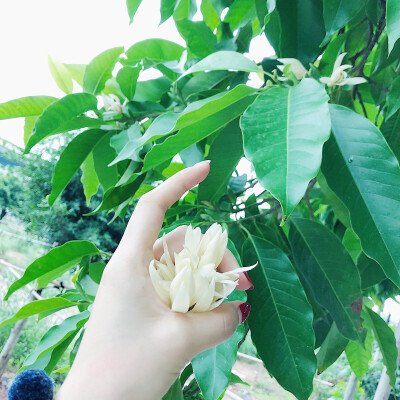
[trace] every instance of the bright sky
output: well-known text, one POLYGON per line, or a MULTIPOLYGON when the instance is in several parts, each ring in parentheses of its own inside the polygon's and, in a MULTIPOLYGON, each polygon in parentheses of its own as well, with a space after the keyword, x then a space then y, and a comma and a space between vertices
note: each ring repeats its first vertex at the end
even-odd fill
MULTIPOLYGON (((134 43, 147 38, 163 38, 184 44, 171 19, 158 27, 160 16, 159 12, 160 0, 143 0, 132 25, 130 25, 125 0, 35 0, 0 1, 0 52, 2 61, 0 65, 0 103, 20 97, 32 95, 49 95, 61 98, 64 94, 55 84, 48 69, 47 60, 48 54, 59 62, 68 63, 87 64, 90 60, 103 51, 110 48, 123 45, 126 49, 134 43)), ((23 147, 23 118, 10 120, 0 121, 0 137, 23 147)), ((263 35, 253 40, 249 58, 259 62, 263 57, 274 53, 263 35)))

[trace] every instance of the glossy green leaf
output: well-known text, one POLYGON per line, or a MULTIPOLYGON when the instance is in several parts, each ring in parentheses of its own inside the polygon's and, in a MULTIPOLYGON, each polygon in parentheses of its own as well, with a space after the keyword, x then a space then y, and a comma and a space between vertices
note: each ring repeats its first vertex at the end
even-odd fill
POLYGON ((138 77, 141 70, 141 66, 132 67, 126 66, 119 70, 116 79, 120 87, 122 92, 128 100, 132 100, 135 94, 137 82, 138 77))
POLYGON ((239 85, 216 100, 207 102, 204 106, 192 112, 187 112, 178 119, 175 129, 180 129, 178 133, 166 139, 163 143, 155 145, 145 157, 143 171, 147 171, 162 163, 193 144, 198 142, 219 129, 242 114, 245 109, 255 98, 249 94, 254 93, 254 89, 244 85, 239 85))
POLYGON ((86 158, 81 166, 82 172, 81 182, 83 186, 85 196, 87 205, 89 206, 90 202, 92 196, 97 193, 99 182, 94 166, 93 154, 91 151, 86 158))
POLYGON ((87 93, 77 93, 73 94, 67 95, 61 99, 49 105, 43 112, 37 120, 34 129, 25 149, 25 153, 28 153, 31 149, 35 145, 45 138, 53 134, 69 130, 78 129, 88 125, 86 124, 92 121, 96 122, 96 120, 91 118, 83 117, 83 126, 79 123, 75 128, 74 124, 70 129, 69 125, 66 130, 61 129, 65 124, 70 122, 80 115, 90 110, 97 110, 97 100, 95 96, 87 93))
POLYGON ((112 73, 113 69, 119 58, 124 49, 123 47, 117 47, 115 48, 109 49, 101 53, 97 56, 87 65, 83 81, 83 90, 86 92, 91 93, 95 95, 99 94, 104 89, 106 81, 112 77, 112 73))
POLYGON ((324 147, 322 167, 322 171, 330 187, 349 209, 350 213, 352 228, 361 241, 362 247, 367 256, 378 261, 385 273, 400 288, 400 237, 394 233, 399 228, 400 214, 400 174, 399 163, 389 148, 381 133, 370 121, 349 109, 342 106, 331 105, 332 129, 331 137, 324 147))
MULTIPOLYGON (((65 349, 66 351, 65 342, 71 339, 68 344, 72 341, 71 336, 75 336, 79 331, 82 326, 86 323, 90 315, 90 311, 83 311, 85 312, 66 318, 61 324, 51 327, 42 338, 37 346, 24 362, 22 369, 31 368, 33 365, 38 366, 36 362, 41 358, 49 353, 58 346, 60 346, 64 353, 65 349), (60 345, 64 342, 64 346, 60 345)), ((52 355, 45 359, 47 365, 51 360, 52 355)), ((54 368, 55 365, 54 360, 52 363, 54 368)), ((60 351, 56 352, 60 354, 60 351)))
POLYGON ((132 24, 134 17, 142 1, 143 0, 126 0, 126 2, 128 13, 130 20, 130 24, 132 24))
POLYGON ((326 34, 321 46, 329 42, 332 37, 337 30, 345 26, 365 5, 365 0, 354 0, 350 1, 342 0, 323 0, 323 15, 325 24, 326 34))
POLYGON ((328 333, 319 350, 316 356, 317 358, 317 365, 318 373, 322 373, 324 371, 336 361, 343 352, 348 344, 349 340, 342 336, 337 328, 335 323, 333 323, 331 328, 328 333))
POLYGON ((364 325, 369 329, 373 331, 374 337, 378 344, 383 358, 383 362, 387 369, 387 373, 390 379, 391 386, 394 387, 396 379, 397 359, 398 353, 396 345, 396 340, 393 332, 383 319, 377 314, 369 308, 365 307, 362 312, 362 316, 365 320, 364 325))
POLYGON ((364 344, 364 348, 359 342, 350 341, 346 347, 345 351, 347 359, 353 372, 354 372, 358 380, 362 380, 364 375, 368 371, 369 363, 372 358, 372 354, 373 336, 369 333, 366 337, 364 344))
POLYGON ((94 166, 97 176, 102 187, 105 193, 109 188, 114 186, 118 181, 118 169, 117 165, 108 166, 114 160, 117 155, 114 148, 110 144, 110 140, 113 134, 113 132, 103 136, 93 149, 93 154, 94 166))
POLYGON ((260 72, 260 70, 256 63, 243 55, 239 53, 233 51, 229 51, 223 50, 209 55, 202 60, 195 64, 186 71, 181 77, 182 77, 191 73, 203 71, 230 70, 250 72, 260 72))
POLYGON ((400 108, 400 76, 398 76, 393 82, 387 95, 387 104, 388 108, 387 112, 386 119, 388 119, 396 113, 400 108))
POLYGON ((183 37, 186 42, 189 51, 194 55, 201 58, 205 57, 214 52, 217 41, 216 37, 208 26, 204 21, 192 21, 185 19, 183 19, 175 22, 180 35, 183 37))
POLYGON ((48 63, 49 69, 52 75, 54 80, 59 88, 66 94, 71 94, 73 89, 72 77, 65 65, 53 59, 52 57, 48 56, 48 63))
MULTIPOLYGON (((4 299, 7 300, 11 294, 22 287, 38 278, 42 278, 42 280, 47 280, 46 278, 57 272, 56 277, 61 275, 70 268, 75 265, 85 256, 97 254, 101 254, 95 245, 87 241, 81 240, 67 242, 61 246, 51 250, 45 255, 37 259, 27 267, 21 278, 14 282, 10 287, 4 299)), ((51 277, 50 281, 55 278, 51 277)))
POLYGON ((55 167, 54 174, 52 178, 52 190, 48 198, 48 201, 51 206, 62 192, 91 152, 93 148, 99 141, 103 137, 105 132, 102 130, 87 130, 75 137, 67 146, 61 154, 59 159, 55 167))
POLYGON ((228 182, 232 174, 238 163, 243 156, 243 144, 242 133, 237 120, 234 120, 225 127, 213 142, 209 151, 207 159, 211 160, 210 168, 210 172, 205 180, 200 183, 198 191, 198 200, 215 201, 219 199, 226 191, 228 182))
POLYGON ((325 35, 325 31, 323 17, 323 11, 322 2, 317 0, 276 0, 276 8, 280 17, 280 27, 281 31, 280 38, 280 57, 289 57, 299 59, 307 69, 310 62, 314 62, 321 52, 319 46, 325 35))
POLYGON ((177 62, 180 58, 184 49, 181 45, 164 39, 148 39, 138 42, 133 45, 125 52, 127 59, 123 61, 123 65, 135 65, 143 59, 148 59, 159 62, 171 61, 176 60, 177 62))
POLYGON ((360 332, 361 322, 351 308, 351 304, 361 296, 361 285, 359 273, 351 258, 338 238, 323 225, 311 220, 296 218, 292 218, 289 235, 289 240, 291 244, 295 261, 297 266, 319 304, 326 308, 330 313, 342 335, 349 339, 361 341, 360 332), (337 274, 339 269, 341 273, 337 274))
POLYGON ((182 391, 182 387, 179 378, 173 383, 173 384, 168 391, 162 398, 162 400, 184 400, 183 394, 182 391))
POLYGON ((313 313, 293 266, 285 253, 268 241, 251 235, 243 245, 243 264, 251 265, 258 261, 259 265, 248 273, 254 285, 254 290, 247 293, 252 309, 248 319, 252 339, 265 366, 283 388, 291 392, 300 400, 307 400, 313 390, 313 379, 316 368, 316 361, 313 348, 315 339, 312 327, 313 313))
POLYGON ((117 156, 109 165, 111 166, 123 160, 131 160, 135 161, 140 162, 139 151, 137 148, 142 136, 141 132, 141 128, 138 121, 130 126, 127 130, 121 132, 117 135, 113 136, 110 143, 115 148, 117 152, 117 156), (122 148, 117 150, 113 143, 117 140, 122 142, 122 148))
POLYGON ((400 159, 400 110, 394 114, 391 118, 385 120, 381 125, 380 129, 388 144, 399 161, 400 159))
POLYGON ((342 240, 342 243, 345 248, 350 255, 354 263, 357 263, 357 260, 361 253, 362 252, 361 243, 359 239, 351 229, 346 229, 345 233, 342 240))
POLYGON ((69 300, 59 297, 53 298, 33 301, 21 307, 15 315, 4 321, 0 324, 0 328, 12 324, 17 321, 40 313, 52 310, 57 310, 77 305, 79 303, 69 301, 69 300))
POLYGON ((359 271, 361 277, 362 289, 365 289, 381 282, 387 278, 381 267, 376 261, 368 257, 363 253, 362 253, 359 258, 357 263, 357 267, 359 271))
POLYGON ((25 117, 24 132, 24 146, 25 144, 25 147, 28 142, 34 128, 38 116, 31 116, 29 117, 25 117))
POLYGON ((244 335, 244 326, 240 325, 230 339, 217 346, 198 354, 192 361, 193 372, 198 383, 205 400, 217 400, 229 385, 232 367, 236 361, 237 355, 237 348, 239 341, 243 339, 244 335))
POLYGON ((215 28, 216 28, 220 21, 219 16, 219 14, 214 7, 213 2, 212 0, 202 0, 201 3, 200 9, 203 16, 203 19, 213 32, 215 28))
POLYGON ((400 38, 400 23, 399 25, 400 17, 400 3, 396 0, 387 0, 386 5, 386 21, 388 36, 388 54, 392 51, 396 41, 400 38))
POLYGON ((7 119, 23 117, 36 116, 42 114, 43 110, 53 103, 59 99, 49 96, 30 96, 17 99, 15 99, 4 103, 0 103, 0 120, 7 119))
POLYGON ((243 0, 234 0, 230 6, 226 15, 223 22, 229 23, 231 30, 233 31, 239 27, 245 21, 252 20, 255 18, 256 14, 255 6, 253 1, 243 0))
POLYGON ((192 19, 195 14, 197 10, 197 4, 196 0, 180 0, 173 14, 173 19, 174 17, 175 22, 184 19, 192 19))
POLYGON ((280 202, 286 219, 304 195, 309 182, 318 172, 321 161, 323 143, 329 138, 330 130, 330 122, 328 104, 328 97, 323 87, 313 79, 303 79, 298 85, 290 88, 274 87, 261 94, 245 112, 241 118, 240 124, 243 132, 245 156, 253 163, 260 184, 274 195, 280 202))
POLYGON ((161 18, 160 24, 161 24, 171 17, 179 1, 180 0, 161 0, 161 4, 160 8, 161 18))

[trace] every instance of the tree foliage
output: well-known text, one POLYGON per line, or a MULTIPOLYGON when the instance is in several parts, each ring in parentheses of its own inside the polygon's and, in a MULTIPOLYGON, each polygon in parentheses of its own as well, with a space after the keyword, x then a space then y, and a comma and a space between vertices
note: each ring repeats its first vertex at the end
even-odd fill
MULTIPOLYGON (((162 0, 161 23, 172 17, 186 47, 163 39, 147 39, 126 49, 119 47, 102 52, 87 65, 75 66, 51 63, 52 73, 66 96, 60 99, 43 96, 21 98, 0 104, 0 119, 26 117, 26 153, 37 150, 39 141, 65 133, 72 138, 61 152, 55 167, 49 201, 52 205, 82 167, 82 182, 87 200, 97 203, 90 215, 104 215, 104 211, 112 212, 111 227, 135 205, 139 197, 181 169, 207 158, 212 161, 208 178, 166 212, 164 232, 183 224, 205 227, 216 221, 225 226, 243 265, 260 264, 249 273, 255 289, 247 294, 253 310, 246 325, 264 365, 282 386, 301 400, 311 396, 314 374, 329 367, 345 349, 357 377, 366 373, 372 339, 378 342, 393 385, 397 351, 392 331, 363 300, 372 293, 376 303, 400 292, 400 171, 399 164, 400 110, 399 73, 400 51, 399 8, 397 0, 360 0, 349 2, 337 0, 202 0, 199 11, 194 0, 162 0), (276 53, 257 63, 245 56, 253 38, 264 34, 276 53), (255 175, 239 174, 238 163, 244 157, 253 164, 255 175), (159 70, 159 78, 141 80, 141 73, 147 69, 159 70), (71 78, 83 89, 70 94, 71 78), (265 189, 261 193, 254 188, 258 183, 265 189)), ((48 332, 24 365, 52 367, 86 322, 89 304, 93 301, 106 255, 100 251, 85 252, 83 243, 72 242, 68 262, 50 253, 28 267, 25 273, 43 285, 72 266, 79 265, 74 281, 76 288, 58 296, 70 302, 78 302, 79 313, 48 332)), ((227 387, 240 335, 194 360, 191 367, 205 399, 220 399, 227 387), (229 362, 215 364, 223 355, 229 353, 229 362)), ((141 1, 126 1, 131 23, 141 1)), ((186 379, 180 378, 165 397, 180 391, 186 379)), ((7 296, 29 280, 25 277, 12 285, 7 296)))

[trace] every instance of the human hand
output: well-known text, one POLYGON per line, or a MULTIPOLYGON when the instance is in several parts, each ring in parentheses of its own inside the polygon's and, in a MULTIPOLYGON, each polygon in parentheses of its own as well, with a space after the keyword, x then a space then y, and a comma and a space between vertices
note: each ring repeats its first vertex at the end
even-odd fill
MULTIPOLYGON (((176 174, 140 199, 117 249, 105 269, 89 321, 76 358, 66 379, 55 400, 93 400, 139 400, 159 400, 167 391, 184 367, 195 355, 228 339, 247 316, 250 305, 237 301, 224 303, 212 311, 200 313, 176 313, 170 310, 157 295, 150 279, 148 267, 153 258, 159 259, 163 252, 161 240, 157 238, 163 223, 165 211, 187 191, 205 179, 210 169, 208 162, 201 162, 176 174)), ((179 227, 165 236, 171 255, 182 249, 186 227, 179 227)), ((218 269, 222 272, 238 268, 238 262, 228 249, 218 269)), ((251 281, 241 272, 237 289, 246 290, 252 287, 251 281)))

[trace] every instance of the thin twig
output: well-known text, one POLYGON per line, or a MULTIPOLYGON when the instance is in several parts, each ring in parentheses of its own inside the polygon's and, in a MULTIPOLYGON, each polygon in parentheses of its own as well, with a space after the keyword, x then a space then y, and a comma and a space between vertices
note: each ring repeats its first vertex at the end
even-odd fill
POLYGON ((314 211, 310 202, 308 195, 308 193, 306 193, 303 198, 308 208, 310 216, 310 219, 314 221, 315 219, 314 215, 314 211))

